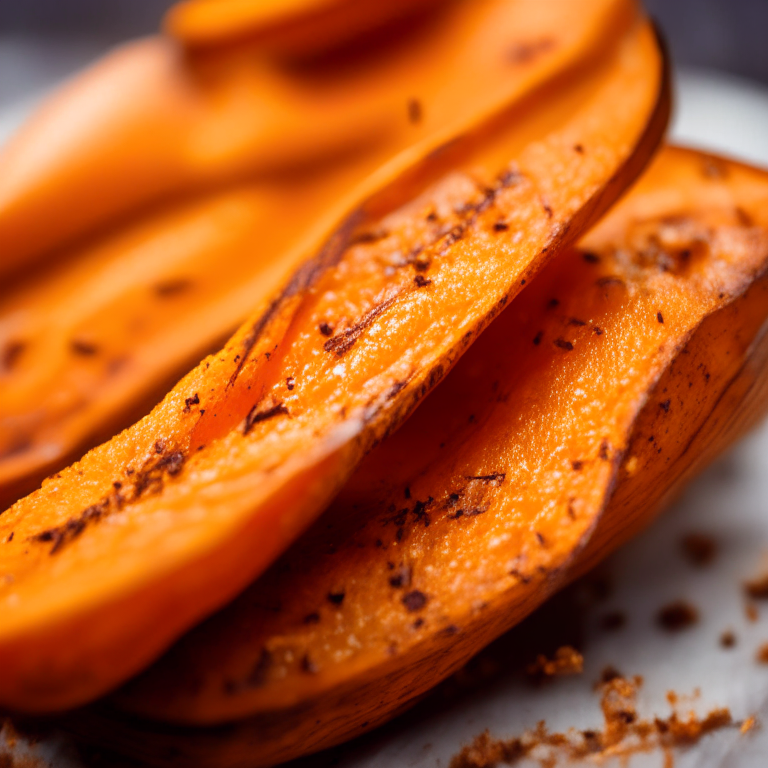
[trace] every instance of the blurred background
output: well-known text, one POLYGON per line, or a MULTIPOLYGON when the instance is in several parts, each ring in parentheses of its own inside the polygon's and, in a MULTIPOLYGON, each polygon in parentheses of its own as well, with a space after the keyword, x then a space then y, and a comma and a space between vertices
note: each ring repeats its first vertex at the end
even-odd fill
MULTIPOLYGON (((172 0, 0 0, 0 103, 20 98, 77 68, 119 41, 152 32, 172 0)), ((646 0, 646 6, 663 27, 677 64, 687 67, 713 69, 768 83, 768 0, 646 0)))

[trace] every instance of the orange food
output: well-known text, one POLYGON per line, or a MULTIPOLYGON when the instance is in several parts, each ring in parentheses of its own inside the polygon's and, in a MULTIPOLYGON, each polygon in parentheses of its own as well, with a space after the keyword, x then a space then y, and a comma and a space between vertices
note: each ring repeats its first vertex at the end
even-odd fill
POLYGON ((396 21, 413 25, 417 20, 413 18, 425 7, 434 6, 447 0, 367 0, 361 3, 354 0, 183 0, 171 8, 166 17, 164 25, 169 34, 192 46, 218 45, 242 39, 257 41, 261 46, 281 55, 307 56, 355 38, 382 25, 396 21))
MULTIPOLYGON (((597 0, 579 7, 568 1, 453 3, 412 28, 389 30, 383 40, 346 52, 340 67, 337 52, 301 66, 267 60, 256 43, 184 58, 167 40, 142 41, 113 54, 54 98, 4 152, 0 182, 0 273, 39 260, 38 265, 0 290, 0 509, 37 487, 43 479, 146 413, 191 366, 221 343, 260 301, 274 292, 298 263, 315 253, 338 225, 372 195, 464 132, 480 137, 492 121, 521 108, 532 112, 526 123, 531 135, 562 118, 582 92, 602 81, 616 52, 609 48, 596 57, 591 51, 604 39, 623 36, 634 22, 632 4, 618 0, 597 0), (580 65, 581 73, 560 75, 580 65), (61 249, 74 236, 79 243, 61 249), (555 86, 558 75, 570 82, 555 86)), ((657 84, 658 61, 650 61, 647 72, 623 73, 628 87, 633 77, 657 84)))
POLYGON ((161 661, 78 724, 104 742, 157 765, 267 766, 347 739, 387 720, 651 519, 677 488, 765 412, 768 381, 766 321, 768 317, 768 173, 693 152, 666 148, 631 194, 575 249, 560 255, 517 297, 406 424, 368 456, 332 506, 279 561, 228 607, 182 639, 161 661))
POLYGON ((390 432, 443 376, 484 327, 552 257, 601 214, 640 170, 662 136, 668 105, 663 61, 649 23, 629 13, 610 44, 572 60, 567 71, 556 69, 531 98, 480 122, 474 114, 471 130, 408 168, 345 221, 314 259, 303 264, 278 294, 268 297, 225 347, 185 377, 151 414, 58 475, 0 516, 0 686, 0 706, 36 712, 73 706, 101 694, 145 666, 184 630, 223 604, 268 566, 327 504, 368 449, 390 432))

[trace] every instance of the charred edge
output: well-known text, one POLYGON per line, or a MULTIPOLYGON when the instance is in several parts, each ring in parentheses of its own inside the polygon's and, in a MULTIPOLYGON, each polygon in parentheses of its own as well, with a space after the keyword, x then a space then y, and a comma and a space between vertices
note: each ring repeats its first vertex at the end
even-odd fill
POLYGON ((85 509, 77 516, 69 519, 64 524, 47 529, 33 536, 28 540, 41 543, 53 543, 48 555, 54 555, 66 544, 78 538, 84 531, 89 523, 101 519, 106 513, 109 507, 108 501, 103 501, 85 509))
POLYGON ((309 289, 329 269, 336 265, 342 257, 349 242, 352 230, 362 216, 362 212, 358 210, 353 212, 328 239, 316 257, 309 260, 297 269, 283 290, 270 304, 264 313, 256 321, 243 342, 239 361, 228 382, 227 387, 233 386, 259 339, 287 300, 309 289))
POLYGON ((375 306, 370 310, 354 325, 325 342, 322 348, 327 352, 331 352, 340 357, 350 350, 365 330, 384 312, 393 305, 399 296, 398 294, 386 300, 375 306))
POLYGON ((501 485, 504 481, 506 477, 506 473, 493 473, 486 475, 470 476, 466 476, 466 479, 470 480, 474 480, 481 481, 487 483, 495 483, 501 485))
POLYGON ((281 415, 288 415, 289 411, 283 403, 279 403, 262 411, 258 411, 259 405, 258 403, 251 408, 246 418, 243 433, 243 434, 248 435, 255 425, 259 423, 281 415))

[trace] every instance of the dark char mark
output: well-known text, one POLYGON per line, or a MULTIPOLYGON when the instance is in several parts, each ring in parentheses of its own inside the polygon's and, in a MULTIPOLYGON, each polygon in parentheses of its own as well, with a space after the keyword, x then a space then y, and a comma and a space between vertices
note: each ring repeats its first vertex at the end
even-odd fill
POLYGON ((349 328, 333 337, 324 343, 323 347, 326 352, 332 352, 340 357, 350 350, 365 330, 384 312, 395 303, 399 295, 395 295, 375 306, 364 315, 359 321, 349 328))
POLYGON ((248 435, 255 425, 262 422, 280 415, 288 415, 289 411, 282 402, 264 410, 259 410, 259 403, 253 406, 246 417, 243 432, 244 435, 248 435))

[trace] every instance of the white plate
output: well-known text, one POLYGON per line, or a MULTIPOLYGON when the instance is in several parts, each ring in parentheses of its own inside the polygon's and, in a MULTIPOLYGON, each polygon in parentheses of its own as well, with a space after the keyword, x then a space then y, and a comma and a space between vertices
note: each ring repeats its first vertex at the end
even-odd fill
MULTIPOLYGON (((763 426, 706 472, 652 528, 613 556, 607 565, 615 584, 611 600, 587 613, 584 638, 585 674, 533 689, 515 675, 505 675, 439 708, 421 705, 413 713, 318 761, 339 768, 447 767, 452 755, 486 727, 497 736, 514 736, 544 720, 554 730, 601 727, 601 719, 593 683, 606 665, 613 664, 626 673, 644 676, 640 700, 641 715, 669 714, 664 692, 670 689, 683 693, 702 692, 692 706, 701 712, 713 707, 729 707, 736 720, 755 714, 768 725, 768 667, 755 664, 755 647, 768 640, 768 611, 755 622, 746 620, 739 584, 757 571, 768 545, 768 425, 763 426), (674 636, 659 631, 653 621, 659 606, 680 597, 699 607, 702 620, 693 628, 674 636), (679 536, 688 531, 712 532, 720 547, 719 557, 709 569, 694 569, 679 556, 679 536), (598 627, 601 612, 618 608, 628 616, 625 628, 608 633, 598 627), (730 627, 739 638, 735 649, 724 651, 718 643, 721 632, 730 627)), ((677 108, 672 133, 674 139, 768 167, 768 89, 720 74, 688 71, 677 78, 677 108)), ((676 768, 765 768, 768 763, 768 726, 741 737, 737 729, 720 730, 676 757, 676 768)), ((30 749, 57 768, 78 767, 65 743, 52 739, 30 749)), ((31 101, 0 109, 0 141, 30 109, 31 101)), ((665 758, 658 752, 633 756, 629 764, 633 768, 662 768, 665 758)), ((16 749, 27 754, 31 747, 23 742, 16 749)))

